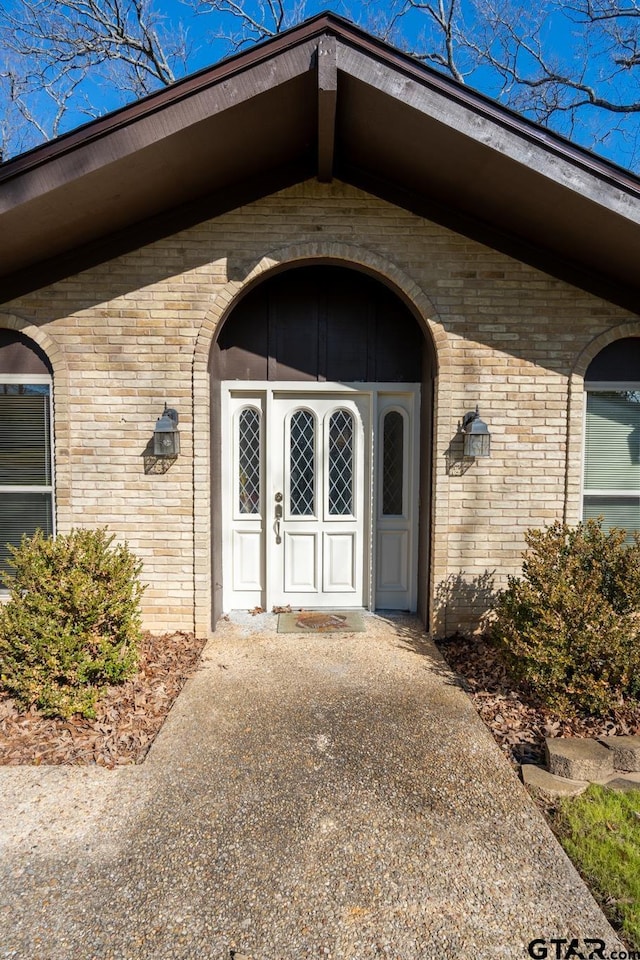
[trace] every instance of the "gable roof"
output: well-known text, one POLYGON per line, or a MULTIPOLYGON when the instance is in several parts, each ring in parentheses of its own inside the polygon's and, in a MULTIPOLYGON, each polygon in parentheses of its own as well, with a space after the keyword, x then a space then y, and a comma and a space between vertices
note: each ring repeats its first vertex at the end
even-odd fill
POLYGON ((332 14, 322 14, 268 41, 0 165, 0 302, 309 177, 339 178, 633 310, 640 311, 640 179, 553 134, 412 59, 332 14))

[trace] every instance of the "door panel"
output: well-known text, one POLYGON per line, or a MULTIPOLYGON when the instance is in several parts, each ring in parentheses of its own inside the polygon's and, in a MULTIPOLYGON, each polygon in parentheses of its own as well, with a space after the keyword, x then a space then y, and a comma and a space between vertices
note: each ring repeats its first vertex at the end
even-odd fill
POLYGON ((325 592, 351 592, 355 593, 357 589, 356 566, 356 537, 354 533, 329 533, 325 532, 323 536, 323 588, 325 592))
POLYGON ((316 593, 318 589, 318 579, 317 575, 318 561, 318 538, 316 532, 290 532, 285 530, 281 546, 284 554, 284 575, 285 579, 284 588, 285 593, 316 593))
POLYGON ((408 571, 408 531, 389 531, 379 530, 378 535, 378 548, 377 587, 381 594, 385 591, 407 591, 409 587, 407 575, 408 571))
POLYGON ((261 575, 262 537, 261 531, 236 530, 233 534, 233 578, 235 589, 242 591, 260 591, 262 586, 262 579, 261 575))
POLYGON ((419 448, 418 420, 419 396, 417 392, 395 393, 379 391, 378 400, 378 452, 376 478, 377 492, 375 605, 379 609, 395 609, 414 610, 416 602, 417 542, 416 532, 418 511, 418 499, 417 452, 419 448))
POLYGON ((223 492, 226 521, 223 530, 223 553, 225 564, 224 604, 233 604, 233 608, 245 607, 251 608, 261 604, 265 590, 264 522, 264 448, 265 438, 264 397, 257 396, 247 397, 229 397, 229 405, 224 425, 223 448, 227 457, 227 469, 223 471, 223 492))
POLYGON ((277 544, 277 534, 268 550, 271 569, 271 594, 276 605, 309 606, 362 606, 364 594, 365 516, 364 490, 366 469, 364 435, 369 423, 369 397, 320 393, 301 396, 274 396, 272 407, 272 432, 269 447, 272 460, 271 494, 274 523, 278 526, 276 494, 282 494, 282 542, 277 544))

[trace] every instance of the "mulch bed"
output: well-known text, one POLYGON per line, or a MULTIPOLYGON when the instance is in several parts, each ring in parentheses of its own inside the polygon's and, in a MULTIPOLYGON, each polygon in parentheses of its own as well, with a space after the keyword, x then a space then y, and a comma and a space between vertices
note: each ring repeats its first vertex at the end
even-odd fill
MULTIPOLYGON (((0 765, 38 764, 96 764, 111 768, 117 765, 141 763, 186 680, 197 668, 205 641, 183 631, 157 636, 145 633, 140 649, 139 670, 135 677, 122 685, 109 688, 97 704, 96 720, 86 720, 78 717, 67 720, 45 718, 34 708, 26 712, 20 709, 12 699, 0 691, 0 765)), ((512 681, 497 651, 485 640, 457 635, 438 642, 441 653, 460 677, 463 686, 500 747, 514 764, 525 762, 543 763, 545 737, 640 734, 640 704, 613 711, 603 720, 563 719, 538 702, 532 694, 512 681)))
POLYGON ((536 700, 535 696, 509 678, 508 672, 498 652, 486 640, 457 635, 438 642, 440 651, 450 666, 459 674, 464 688, 473 701, 478 712, 501 748, 515 765, 523 762, 544 763, 544 741, 546 737, 589 737, 640 734, 640 703, 613 710, 607 718, 597 719, 562 718, 536 700))
POLYGON ((186 680, 196 670, 205 641, 183 631, 157 636, 145 633, 140 647, 139 668, 136 676, 122 685, 110 687, 97 703, 95 720, 87 720, 77 717, 67 720, 45 718, 34 708, 24 713, 8 695, 0 692, 0 764, 8 765, 29 764, 95 764, 110 768, 123 764, 136 764, 142 761, 186 680))

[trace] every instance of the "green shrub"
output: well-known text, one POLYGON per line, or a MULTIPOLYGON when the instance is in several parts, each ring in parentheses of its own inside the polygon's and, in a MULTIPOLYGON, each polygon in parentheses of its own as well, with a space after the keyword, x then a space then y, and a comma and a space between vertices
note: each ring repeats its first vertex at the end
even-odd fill
POLYGON ((528 683, 541 699, 562 713, 605 715, 625 698, 636 698, 640 692, 640 543, 637 536, 630 545, 626 540, 626 532, 619 530, 603 531, 601 521, 589 520, 573 528, 558 522, 543 530, 529 530, 526 535, 527 549, 523 564, 522 578, 510 577, 507 588, 498 599, 493 637, 506 655, 515 675, 528 683))
POLYGON ((31 539, 24 537, 19 547, 11 549, 14 575, 3 577, 10 592, 9 602, 0 608, 0 684, 24 706, 36 706, 49 716, 71 717, 75 712, 89 718, 95 715, 95 702, 102 686, 123 681, 135 671, 140 630, 139 604, 143 589, 138 580, 142 565, 124 545, 112 546, 114 537, 103 530, 77 530, 66 536, 47 538, 39 530, 31 539))

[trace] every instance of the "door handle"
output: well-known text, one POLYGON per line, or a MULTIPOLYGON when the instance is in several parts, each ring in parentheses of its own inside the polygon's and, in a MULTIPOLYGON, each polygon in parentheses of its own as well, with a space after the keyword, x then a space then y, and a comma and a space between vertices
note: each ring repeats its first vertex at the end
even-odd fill
MULTIPOLYGON (((276 544, 280 544, 282 539, 280 531, 281 529, 281 523, 283 512, 282 506, 280 502, 277 502, 275 508, 275 514, 274 529, 276 537, 276 544)), ((282 499, 282 494, 276 494, 276 500, 282 499)))

